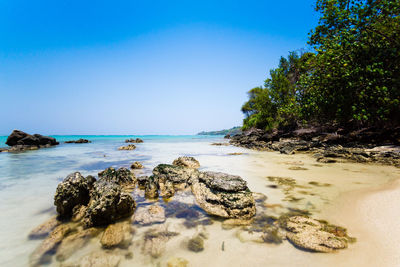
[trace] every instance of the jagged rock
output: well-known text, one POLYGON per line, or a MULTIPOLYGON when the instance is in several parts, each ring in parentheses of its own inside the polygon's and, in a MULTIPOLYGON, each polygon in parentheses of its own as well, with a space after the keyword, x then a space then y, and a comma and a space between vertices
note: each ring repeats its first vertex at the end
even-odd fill
POLYGON ((87 208, 87 206, 82 205, 78 205, 73 208, 71 221, 73 222, 77 222, 81 220, 85 215, 87 208))
POLYGON ((174 183, 168 180, 166 181, 162 180, 160 181, 159 179, 160 196, 167 199, 173 197, 175 193, 174 183))
POLYGON ((92 187, 95 180, 92 176, 83 177, 78 171, 67 176, 57 187, 54 199, 54 204, 58 213, 62 217, 71 217, 73 208, 77 205, 87 205, 89 201, 90 197, 89 191, 90 191, 92 187))
POLYGON ((197 169, 200 167, 200 164, 195 158, 191 157, 183 156, 185 157, 179 157, 179 158, 174 160, 172 164, 178 166, 186 167, 190 168, 197 169))
POLYGON ((149 177, 147 176, 140 176, 136 178, 139 186, 140 187, 144 189, 144 188, 146 184, 149 179, 149 177))
POLYGON ((157 258, 160 257, 165 250, 166 248, 166 244, 169 240, 175 236, 179 235, 179 233, 170 231, 166 230, 168 229, 158 228, 153 228, 146 232, 144 237, 145 241, 143 245, 143 251, 146 253, 150 254, 153 258, 157 258))
POLYGON ((143 143, 143 140, 139 138, 133 139, 132 137, 131 139, 127 139, 126 138, 125 143, 143 143))
POLYGON ((145 188, 145 197, 149 199, 157 199, 158 197, 158 187, 154 179, 154 176, 152 176, 146 181, 145 188))
POLYGON ((192 179, 194 179, 198 177, 199 172, 195 169, 182 167, 183 166, 178 166, 166 164, 160 164, 153 169, 153 172, 154 176, 158 179, 162 179, 166 181, 170 181, 174 183, 175 184, 188 183, 190 184, 192 179))
POLYGON ((101 229, 95 228, 89 228, 87 229, 81 230, 78 232, 70 235, 63 239, 57 250, 56 257, 57 261, 65 261, 77 251, 84 247, 90 240, 92 238, 98 235, 101 231, 101 229))
POLYGON ((188 245, 188 249, 194 252, 199 252, 204 250, 204 241, 202 237, 198 235, 189 240, 188 245))
POLYGON ((64 143, 74 143, 78 144, 83 143, 90 143, 92 142, 86 139, 81 139, 83 138, 76 140, 65 141, 64 143))
POLYGON ((197 202, 207 213, 226 218, 234 218, 249 219, 255 215, 255 202, 251 192, 248 188, 245 181, 238 176, 215 172, 201 172, 198 179, 193 180, 192 187, 192 191, 196 198, 197 202))
POLYGON ((190 264, 189 263, 186 259, 182 258, 178 258, 174 257, 174 258, 169 259, 167 263, 167 267, 186 267, 190 264))
POLYGON ((135 175, 129 170, 126 168, 122 167, 116 170, 112 167, 109 167, 103 171, 98 173, 99 179, 99 181, 113 182, 119 185, 125 185, 134 184, 136 181, 135 175))
POLYGON ((86 227, 106 225, 114 222, 122 218, 132 215, 136 206, 135 202, 130 194, 122 192, 121 187, 114 183, 104 181, 100 181, 95 183, 93 188, 91 192, 91 199, 86 212, 85 216, 83 220, 86 227))
POLYGON ((132 163, 131 168, 132 169, 141 169, 145 167, 141 164, 142 163, 135 161, 137 162, 132 163))
POLYGON ((100 242, 103 248, 105 248, 109 249, 115 247, 127 248, 130 244, 132 239, 132 227, 129 221, 122 221, 124 222, 120 222, 113 224, 111 224, 107 227, 102 236, 100 242))
POLYGON ((37 266, 41 265, 50 261, 51 252, 58 246, 63 239, 71 230, 70 226, 65 224, 64 224, 57 226, 49 235, 35 250, 30 256, 30 262, 31 266, 37 266))
POLYGON ((126 146, 122 146, 117 149, 119 150, 132 150, 136 149, 136 146, 132 144, 130 144, 126 146))
POLYGON ((165 212, 164 208, 159 205, 155 204, 157 205, 150 205, 138 208, 135 213, 135 223, 137 223, 141 225, 148 225, 156 223, 162 223, 166 220, 165 216, 165 212))
POLYGON ((57 139, 48 136, 44 136, 39 134, 31 135, 19 130, 14 130, 8 137, 6 141, 6 144, 10 146, 20 145, 31 146, 37 146, 50 145, 50 146, 60 144, 55 140, 57 139))
POLYGON ((57 216, 54 216, 45 222, 35 228, 29 233, 28 238, 33 239, 38 239, 46 237, 53 229, 61 224, 61 221, 57 219, 57 216))
POLYGON ((317 220, 302 216, 292 216, 287 219, 285 223, 285 227, 287 231, 286 237, 296 246, 306 250, 314 251, 319 252, 332 252, 338 249, 342 249, 347 248, 347 245, 349 238, 346 233, 342 228, 334 227, 332 231, 330 231, 333 227, 328 225, 317 220))

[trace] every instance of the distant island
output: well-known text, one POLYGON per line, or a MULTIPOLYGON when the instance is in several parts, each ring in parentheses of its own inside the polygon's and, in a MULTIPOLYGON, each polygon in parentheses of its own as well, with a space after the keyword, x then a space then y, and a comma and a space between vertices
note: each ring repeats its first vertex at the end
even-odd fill
POLYGON ((226 135, 228 134, 232 136, 236 134, 242 133, 241 132, 241 127, 239 126, 228 129, 227 129, 216 131, 211 131, 207 132, 203 131, 197 134, 198 135, 226 135))

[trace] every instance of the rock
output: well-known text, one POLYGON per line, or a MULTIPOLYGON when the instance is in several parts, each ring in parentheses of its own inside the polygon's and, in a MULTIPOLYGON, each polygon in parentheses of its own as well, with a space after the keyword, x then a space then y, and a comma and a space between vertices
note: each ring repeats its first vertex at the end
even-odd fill
POLYGON ((131 139, 127 139, 126 138, 125 143, 143 143, 143 140, 139 138, 133 139, 132 137, 131 139))
POLYGON ((186 267, 190 264, 189 263, 186 259, 182 258, 179 258, 176 257, 169 259, 167 263, 167 267, 186 267))
POLYGON ((191 182, 191 179, 197 178, 199 172, 195 169, 182 167, 183 166, 178 166, 166 164, 160 164, 153 169, 153 173, 156 179, 162 179, 166 181, 170 181, 174 183, 174 184, 189 183, 191 182))
POLYGON ((92 142, 86 139, 81 139, 83 138, 76 140, 65 141, 64 143, 74 143, 78 144, 83 143, 90 143, 92 142))
POLYGON ((267 196, 264 194, 263 193, 253 192, 252 194, 254 199, 256 203, 262 203, 266 201, 267 200, 267 196))
POLYGON ((193 181, 191 189, 198 203, 207 213, 225 218, 232 218, 249 219, 253 217, 256 211, 254 198, 251 192, 248 188, 245 181, 238 176, 214 172, 201 172, 199 178, 193 181))
POLYGON ((48 147, 60 144, 53 137, 45 136, 39 134, 31 135, 19 130, 14 130, 8 137, 5 143, 13 148, 9 149, 2 149, 2 151, 12 152, 16 152, 20 151, 37 149, 40 147, 48 147))
POLYGON ((157 204, 155 205, 150 205, 138 208, 135 213, 135 223, 137 223, 141 225, 148 225, 156 223, 162 223, 166 220, 165 216, 165 212, 164 208, 157 204))
POLYGON ((98 235, 101 231, 101 229, 95 228, 88 228, 90 229, 81 230, 78 232, 70 235, 63 239, 57 250, 56 257, 57 261, 64 261, 68 259, 70 257, 77 251, 83 248, 90 240, 92 238, 98 235))
POLYGON ((131 225, 129 221, 122 221, 124 222, 119 222, 114 224, 110 224, 106 229, 103 234, 100 241, 102 247, 108 249, 116 247, 126 248, 130 245, 132 238, 132 229, 131 225))
POLYGON ((99 181, 113 182, 119 185, 127 185, 134 184, 136 181, 135 175, 129 170, 126 168, 122 167, 116 170, 114 168, 110 167, 103 171, 98 173, 99 179, 99 181))
POLYGON ((54 204, 58 213, 62 217, 71 218, 73 208, 77 205, 87 205, 89 201, 90 197, 89 191, 90 191, 92 187, 95 180, 92 176, 83 177, 78 171, 67 176, 57 187, 54 199, 54 204))
POLYGON ((264 243, 263 237, 264 233, 263 232, 259 232, 243 230, 238 230, 235 235, 242 243, 248 242, 263 243, 264 243))
POLYGON ((224 220, 221 226, 222 226, 222 229, 228 230, 238 226, 247 226, 251 224, 252 220, 233 219, 226 219, 228 220, 224 220))
POLYGON ((119 150, 132 150, 136 149, 136 146, 132 144, 130 144, 126 146, 122 146, 117 149, 119 150))
POLYGON ((149 179, 149 177, 147 176, 140 176, 136 178, 139 186, 140 187, 144 189, 144 188, 146 184, 149 179))
POLYGON ((66 225, 67 224, 64 224, 57 226, 49 235, 35 250, 30 256, 30 262, 31 266, 37 266, 41 265, 50 261, 50 255, 53 251, 60 243, 63 239, 71 230, 70 226, 66 225))
POLYGON ((219 146, 228 146, 231 144, 227 143, 213 143, 210 145, 219 146))
POLYGON ((332 252, 338 249, 342 249, 347 248, 347 244, 350 238, 347 235, 345 231, 338 231, 336 226, 333 231, 329 231, 332 227, 326 224, 316 220, 302 216, 292 216, 287 219, 285 227, 287 231, 286 238, 292 243, 296 246, 306 250, 318 252, 332 252))
POLYGON ((81 220, 85 216, 87 209, 87 207, 83 205, 78 205, 74 207, 72 213, 72 217, 71 221, 73 222, 77 222, 81 220))
POLYGON ((203 238, 202 238, 198 235, 189 240, 188 245, 188 249, 191 251, 195 252, 199 252, 204 250, 204 242, 203 238))
POLYGON ((95 183, 93 188, 91 192, 91 199, 86 212, 85 216, 83 220, 86 227, 106 225, 114 222, 118 220, 129 216, 133 214, 136 204, 131 195, 123 192, 122 191, 121 187, 114 183, 104 181, 100 181, 95 183))
POLYGON ((104 267, 117 267, 121 261, 121 257, 107 251, 95 251, 85 256, 80 259, 79 263, 74 266, 85 267, 95 267, 99 266, 104 267))
POLYGON ((337 161, 337 160, 330 158, 323 157, 319 157, 318 159, 317 157, 317 162, 324 163, 336 163, 337 161))
POLYGON ((178 166, 186 167, 190 168, 197 169, 200 167, 200 164, 195 158, 191 157, 183 156, 185 157, 179 157, 179 158, 174 160, 172 164, 178 166))
POLYGON ((173 182, 166 180, 168 181, 159 181, 160 195, 162 197, 166 199, 173 197, 175 193, 175 190, 173 182))
POLYGON ((132 169, 141 169, 145 167, 141 164, 142 163, 135 161, 137 162, 132 163, 131 168, 132 169))
POLYGON ((58 220, 56 216, 54 216, 42 224, 38 226, 31 231, 28 236, 29 239, 38 239, 46 237, 53 229, 61 224, 61 222, 62 221, 58 220))
POLYGON ((158 197, 158 188, 156 183, 154 180, 154 176, 152 176, 146 181, 145 188, 145 197, 149 199, 157 199, 158 197))
POLYGON ((157 258, 160 257, 165 250, 166 248, 166 244, 169 240, 175 236, 179 235, 179 233, 175 232, 168 231, 167 229, 157 228, 159 229, 152 228, 154 229, 151 229, 146 232, 144 237, 145 241, 143 245, 143 250, 144 252, 150 254, 153 258, 157 258))

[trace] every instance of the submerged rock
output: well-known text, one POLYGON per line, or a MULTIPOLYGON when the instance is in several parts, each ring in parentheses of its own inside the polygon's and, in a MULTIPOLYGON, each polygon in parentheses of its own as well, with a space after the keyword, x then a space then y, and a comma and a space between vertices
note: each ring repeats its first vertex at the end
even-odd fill
POLYGON ((119 185, 126 185, 131 184, 136 182, 136 179, 134 175, 131 171, 126 168, 122 167, 116 170, 113 167, 109 167, 103 171, 98 173, 99 179, 99 181, 113 182, 119 185))
POLYGON ((133 163, 132 163, 130 167, 132 169, 141 169, 145 167, 139 162, 137 161, 133 163))
POLYGON ((55 228, 49 235, 35 250, 31 255, 30 258, 30 264, 33 266, 37 266, 50 262, 51 258, 51 255, 63 239, 71 230, 70 226, 65 224, 62 224, 55 228))
POLYGON ((254 216, 256 211, 254 198, 251 192, 248 188, 245 181, 238 176, 215 172, 201 172, 197 180, 193 180, 192 187, 192 191, 196 198, 198 204, 209 214, 227 218, 234 218, 249 219, 254 216))
POLYGON ((195 252, 199 252, 204 250, 204 242, 203 238, 199 235, 197 235, 189 240, 188 245, 188 249, 191 251, 195 252))
POLYGON ((145 186, 145 197, 149 199, 157 199, 158 197, 158 187, 155 181, 154 176, 152 176, 146 181, 145 186))
POLYGON ((104 267, 117 267, 119 264, 121 260, 120 256, 110 252, 102 250, 98 251, 95 251, 89 254, 82 257, 79 261, 72 263, 64 264, 60 266, 64 267, 95 267, 99 266, 104 267))
POLYGON ((126 146, 122 146, 117 149, 119 150, 132 150, 136 149, 136 146, 132 144, 130 144, 126 146))
POLYGON ((186 259, 177 257, 179 258, 174 257, 174 258, 169 259, 167 263, 167 267, 186 267, 190 264, 189 263, 186 259))
POLYGON ((153 258, 157 258, 161 256, 165 250, 166 248, 166 244, 169 240, 175 236, 179 235, 179 233, 175 232, 168 231, 167 229, 159 228, 153 228, 146 232, 144 237, 145 241, 143 245, 143 252, 146 253, 150 254, 153 258))
POLYGON ((310 251, 321 252, 332 252, 338 249, 342 249, 347 248, 348 243, 351 239, 343 228, 338 228, 342 231, 337 231, 338 227, 329 225, 320 221, 302 216, 291 216, 285 222, 285 227, 287 231, 286 238, 297 247, 310 251))
POLYGON ((127 217, 133 214, 136 205, 131 195, 123 192, 122 191, 121 187, 114 183, 101 181, 95 183, 92 191, 91 192, 91 199, 86 212, 84 219, 84 223, 86 227, 106 225, 114 222, 119 219, 127 217))
POLYGON ((100 241, 102 247, 108 249, 116 247, 126 248, 130 245, 132 238, 132 227, 129 221, 125 221, 123 222, 119 222, 114 224, 110 224, 106 229, 103 234, 100 241))
POLYGON ((174 160, 172 164, 178 166, 186 167, 190 168, 197 169, 200 167, 200 164, 195 158, 191 157, 183 156, 185 157, 179 157, 179 158, 174 160))
POLYGON ((49 234, 53 229, 61 224, 61 221, 57 219, 57 216, 54 216, 45 222, 35 228, 29 233, 28 238, 31 239, 38 239, 43 238, 49 235, 49 234))
POLYGON ((157 205, 150 205, 138 208, 135 213, 135 223, 137 223, 141 225, 148 225, 156 223, 162 223, 166 220, 165 216, 165 212, 164 208, 159 205, 155 204, 157 205))
POLYGON ((101 231, 101 229, 95 228, 90 228, 82 230, 78 232, 70 235, 63 239, 60 245, 57 250, 56 257, 57 261, 64 261, 68 259, 70 257, 76 252, 85 246, 90 240, 92 238, 98 235, 101 231))
POLYGON ((87 205, 90 199, 90 191, 93 186, 95 179, 91 176, 83 177, 78 171, 67 176, 57 187, 54 199, 54 204, 58 213, 62 217, 71 217, 73 208, 78 205, 87 205))

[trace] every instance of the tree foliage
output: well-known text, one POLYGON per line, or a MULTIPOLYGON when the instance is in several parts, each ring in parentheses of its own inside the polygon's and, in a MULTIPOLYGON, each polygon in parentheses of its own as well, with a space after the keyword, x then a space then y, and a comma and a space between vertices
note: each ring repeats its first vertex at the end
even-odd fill
POLYGON ((318 0, 316 4, 316 11, 321 13, 318 26, 310 33, 309 43, 316 53, 290 53, 287 59, 281 58, 278 68, 270 70, 270 77, 265 82, 264 87, 253 88, 249 93, 249 101, 243 105, 242 110, 246 115, 243 128, 254 127, 269 129, 296 121, 310 121, 346 123, 351 122, 361 125, 399 124, 400 118, 400 1, 376 0, 318 0))

